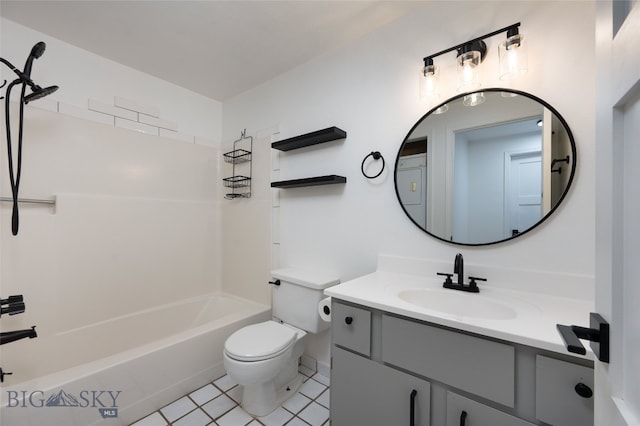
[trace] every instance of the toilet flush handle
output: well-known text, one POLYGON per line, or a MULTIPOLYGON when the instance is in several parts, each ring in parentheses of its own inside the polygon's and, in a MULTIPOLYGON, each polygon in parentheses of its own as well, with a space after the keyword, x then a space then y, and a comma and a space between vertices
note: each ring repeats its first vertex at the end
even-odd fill
POLYGON ((269 285, 270 284, 277 286, 280 286, 281 284, 280 280, 278 279, 274 281, 269 281, 269 285))

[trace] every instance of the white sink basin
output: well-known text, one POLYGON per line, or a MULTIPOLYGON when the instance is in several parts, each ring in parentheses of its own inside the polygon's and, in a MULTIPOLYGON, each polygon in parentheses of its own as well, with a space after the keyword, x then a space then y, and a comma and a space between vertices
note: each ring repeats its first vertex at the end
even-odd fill
POLYGON ((461 317, 494 320, 506 320, 515 318, 517 315, 517 311, 507 304, 499 301, 483 297, 481 294, 435 288, 404 289, 398 292, 398 297, 405 302, 430 310, 445 314, 461 317))

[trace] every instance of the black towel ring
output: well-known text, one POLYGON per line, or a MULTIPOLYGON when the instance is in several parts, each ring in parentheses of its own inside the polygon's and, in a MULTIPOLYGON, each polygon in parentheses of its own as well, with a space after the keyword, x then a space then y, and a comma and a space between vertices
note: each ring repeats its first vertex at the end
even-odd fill
POLYGON ((362 162, 361 167, 361 171, 364 176, 369 179, 373 179, 376 178, 381 175, 385 168, 385 162, 384 158, 380 152, 378 151, 374 151, 376 152, 372 152, 365 157, 362 162), (377 160, 382 159, 382 167, 379 172, 375 175, 371 176, 366 174, 364 170, 364 166, 366 161, 369 157, 373 157, 374 160, 377 160))

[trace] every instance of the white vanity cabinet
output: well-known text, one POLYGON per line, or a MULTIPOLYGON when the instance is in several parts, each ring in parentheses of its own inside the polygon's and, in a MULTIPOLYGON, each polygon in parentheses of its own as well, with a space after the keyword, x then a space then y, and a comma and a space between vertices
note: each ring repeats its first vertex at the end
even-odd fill
POLYGON ((593 398, 588 395, 593 386, 593 370, 591 361, 519 344, 477 335, 339 300, 334 297, 332 316, 331 418, 332 426, 380 425, 515 426, 550 425, 561 426, 593 426, 593 398), (410 420, 413 405, 414 423, 410 420))

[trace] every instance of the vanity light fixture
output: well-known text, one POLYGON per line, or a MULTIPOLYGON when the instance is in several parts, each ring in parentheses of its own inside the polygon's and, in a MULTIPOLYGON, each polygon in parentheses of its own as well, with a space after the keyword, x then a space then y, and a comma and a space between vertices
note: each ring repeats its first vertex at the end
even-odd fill
MULTIPOLYGON (((484 39, 506 32, 508 37, 500 46, 499 54, 501 79, 512 79, 526 72, 527 68, 526 54, 523 43, 524 37, 518 32, 519 22, 441 51, 423 58, 424 65, 422 69, 421 98, 427 98, 431 102, 437 99, 439 94, 437 85, 438 73, 438 66, 434 64, 434 58, 452 51, 457 50, 458 86, 457 90, 462 93, 475 92, 481 85, 479 73, 479 67, 485 58, 488 49, 484 39)), ((484 95, 481 93, 465 96, 463 101, 464 105, 471 106, 479 105, 484 102, 484 95)))

